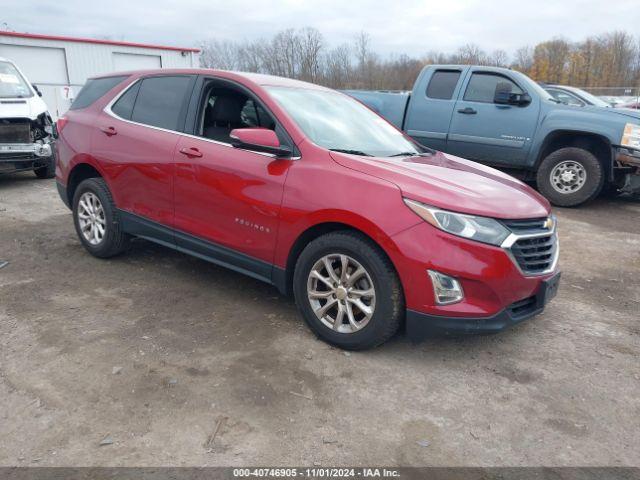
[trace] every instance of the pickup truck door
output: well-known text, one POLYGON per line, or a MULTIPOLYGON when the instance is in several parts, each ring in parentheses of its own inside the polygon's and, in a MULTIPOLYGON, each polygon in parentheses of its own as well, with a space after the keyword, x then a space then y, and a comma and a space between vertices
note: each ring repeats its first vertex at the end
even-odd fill
POLYGON ((438 150, 445 150, 447 137, 453 112, 464 74, 468 67, 458 68, 452 67, 429 70, 425 70, 424 74, 419 78, 414 88, 410 99, 404 127, 405 132, 422 144, 438 150))
POLYGON ((505 74, 493 71, 472 68, 467 74, 455 105, 445 151, 454 155, 494 165, 511 166, 519 167, 526 164, 527 157, 537 125, 540 107, 539 98, 532 94, 532 100, 529 104, 520 106, 493 103, 496 87, 502 83, 510 83, 512 93, 524 93, 523 88, 505 74))

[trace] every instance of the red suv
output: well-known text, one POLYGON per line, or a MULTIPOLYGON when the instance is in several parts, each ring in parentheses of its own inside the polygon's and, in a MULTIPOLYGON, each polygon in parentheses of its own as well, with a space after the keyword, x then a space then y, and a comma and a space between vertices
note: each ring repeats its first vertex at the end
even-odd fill
POLYGON ((106 259, 124 251, 131 236, 141 237, 272 283, 283 293, 291 293, 310 328, 327 342, 348 349, 367 349, 388 340, 405 321, 408 334, 416 339, 430 332, 468 333, 495 332, 540 312, 558 287, 556 223, 546 199, 513 177, 482 165, 424 148, 353 98, 317 85, 270 76, 207 70, 157 70, 90 78, 67 114, 58 123, 56 178, 61 199, 71 208, 79 240, 92 255, 106 259))

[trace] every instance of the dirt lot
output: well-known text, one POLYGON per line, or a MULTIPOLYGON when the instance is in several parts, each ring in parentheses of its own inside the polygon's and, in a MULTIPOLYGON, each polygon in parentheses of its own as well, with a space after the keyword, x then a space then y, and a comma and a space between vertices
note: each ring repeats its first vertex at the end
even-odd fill
POLYGON ((11 263, 0 270, 0 465, 346 465, 576 465, 640 466, 640 203, 623 199, 603 199, 578 210, 559 210, 563 283, 559 294, 544 314, 498 336, 430 340, 415 346, 400 336, 375 351, 347 354, 318 341, 302 323, 291 300, 279 296, 274 287, 140 240, 128 254, 106 262, 91 257, 79 246, 69 212, 58 198, 53 181, 38 181, 29 173, 0 178, 0 259, 11 263), (223 417, 214 442, 207 443, 223 417), (114 443, 99 446, 107 435, 114 443))

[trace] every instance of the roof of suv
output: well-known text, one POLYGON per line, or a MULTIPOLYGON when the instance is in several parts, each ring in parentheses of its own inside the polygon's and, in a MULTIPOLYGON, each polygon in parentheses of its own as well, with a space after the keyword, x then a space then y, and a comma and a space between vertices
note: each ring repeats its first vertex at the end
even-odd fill
POLYGON ((257 73, 241 72, 201 68, 194 68, 190 69, 162 69, 142 70, 122 72, 113 72, 108 74, 100 75, 90 78, 103 78, 124 75, 128 75, 143 76, 150 75, 193 74, 205 74, 214 75, 223 78, 234 79, 238 80, 243 79, 257 85, 264 86, 278 86, 294 88, 300 88, 322 90, 332 90, 325 87, 311 83, 293 79, 271 75, 257 73))

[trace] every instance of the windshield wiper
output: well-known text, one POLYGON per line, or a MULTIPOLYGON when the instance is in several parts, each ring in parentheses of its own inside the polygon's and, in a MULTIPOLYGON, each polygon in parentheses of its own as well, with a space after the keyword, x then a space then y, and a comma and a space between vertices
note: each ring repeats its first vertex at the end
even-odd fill
POLYGON ((356 155, 363 156, 371 157, 372 155, 369 154, 358 150, 346 149, 328 149, 331 151, 356 155))
POLYGON ((427 156, 431 154, 428 152, 421 153, 417 152, 402 152, 388 156, 391 157, 411 156, 427 156))

